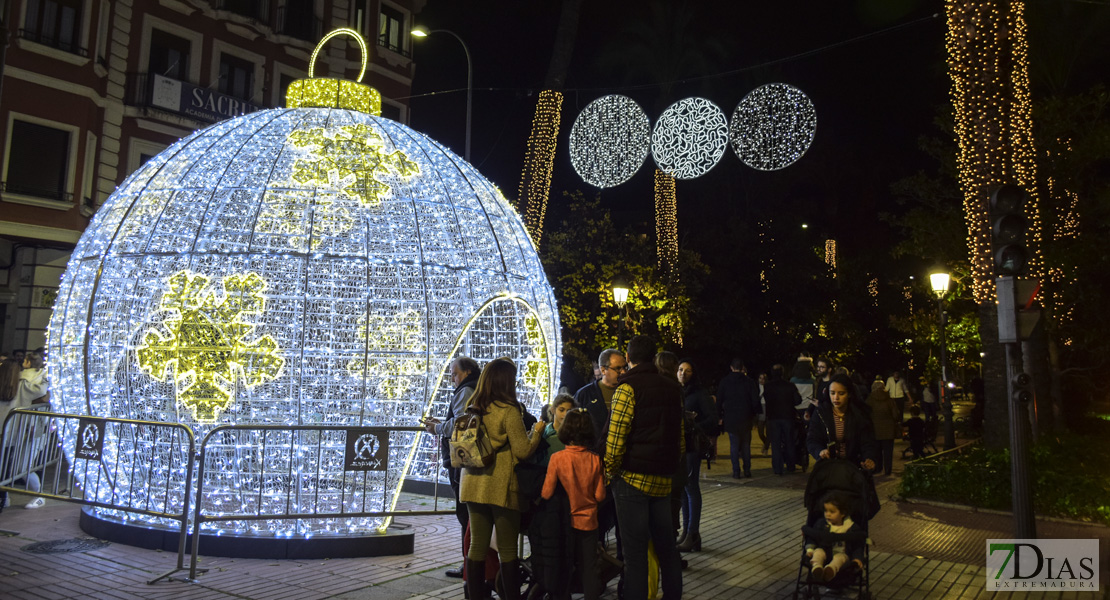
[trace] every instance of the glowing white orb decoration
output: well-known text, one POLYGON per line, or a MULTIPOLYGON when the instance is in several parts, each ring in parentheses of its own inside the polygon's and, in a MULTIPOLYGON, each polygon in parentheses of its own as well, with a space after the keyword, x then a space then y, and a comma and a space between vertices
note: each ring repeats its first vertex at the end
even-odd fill
MULTIPOLYGON (((188 424, 199 439, 220 424, 327 424, 353 427, 416 426, 421 415, 444 416, 453 385, 445 372, 454 356, 468 355, 482 362, 509 355, 519 367, 518 394, 534 414, 551 395, 561 352, 556 304, 536 251, 520 219, 500 192, 469 164, 424 135, 372 113, 301 102, 301 107, 260 111, 213 125, 176 143, 132 174, 101 207, 72 254, 51 320, 48 339, 53 404, 60 412, 188 424)), ((345 518, 338 513, 392 510, 404 478, 439 478, 438 441, 423 433, 392 433, 387 471, 358 473, 343 471, 344 436, 307 447, 280 448, 281 436, 267 437, 268 451, 256 431, 221 435, 208 446, 220 468, 205 474, 204 507, 225 514, 337 513, 335 518, 225 522, 213 531, 274 536, 360 533, 382 528, 383 518, 345 518)), ((68 428, 64 444, 77 486, 131 495, 113 503, 176 510, 157 492, 186 486, 184 448, 166 448, 156 465, 132 465, 129 458, 158 441, 123 437, 106 447, 99 466, 73 456, 75 428, 68 428), (113 486, 84 485, 93 476, 111 478, 113 486)), ((340 105, 372 107, 372 98, 354 98, 344 85, 303 85, 303 99, 326 93, 340 105)), ((101 511, 120 520, 128 513, 101 511)))
POLYGON ((631 178, 642 165, 650 149, 650 121, 643 109, 632 99, 622 95, 609 95, 594 100, 582 110, 572 127, 569 139, 569 149, 572 166, 585 182, 599 188, 615 187, 631 178))
POLYGON ((692 179, 705 174, 718 163, 728 143, 728 130, 726 116, 715 104, 703 98, 692 97, 678 101, 667 108, 656 123, 652 136, 652 154, 659 169, 678 179, 692 179))
POLYGON ((773 83, 759 87, 751 92, 739 103, 732 116, 729 128, 730 140, 735 153, 744 163, 753 168, 768 171, 782 169, 797 161, 808 149, 814 139, 816 127, 816 115, 813 103, 802 91, 795 87, 780 83, 773 83))

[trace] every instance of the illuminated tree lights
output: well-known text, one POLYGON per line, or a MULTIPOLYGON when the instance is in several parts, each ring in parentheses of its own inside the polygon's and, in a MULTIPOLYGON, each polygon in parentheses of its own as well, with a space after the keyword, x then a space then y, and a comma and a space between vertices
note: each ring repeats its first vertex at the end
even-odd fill
POLYGON ((529 234, 537 247, 541 242, 543 226, 551 182, 561 116, 562 93, 552 90, 545 90, 540 92, 530 135, 527 144, 526 157, 519 192, 519 205, 524 214, 524 220, 529 234))
POLYGON ((726 117, 718 107, 706 99, 697 97, 680 100, 667 108, 656 123, 652 136, 652 154, 659 169, 677 179, 692 179, 703 175, 713 168, 721 158, 728 143, 728 127, 726 117))
POLYGON ((964 194, 964 210, 968 231, 968 248, 973 280, 973 296, 980 304, 994 299, 993 262, 988 211, 988 189, 995 185, 1014 182, 1031 193, 1025 209, 1028 226, 1026 245, 1030 252, 1029 274, 1039 278, 1043 270, 1040 218, 1037 193, 1029 86, 1024 3, 1016 1, 984 3, 948 0, 946 4, 948 19, 947 47, 949 73, 953 83, 950 94, 955 111, 955 134, 959 147, 957 162, 961 187, 964 194))
POLYGON ((598 188, 614 187, 630 179, 642 165, 650 150, 650 122, 645 112, 635 101, 623 95, 610 95, 596 99, 583 109, 572 127, 568 144, 572 166, 584 181, 598 188))
MULTIPOLYGON (((432 140, 396 122, 345 108, 304 107, 259 111, 214 125, 174 144, 131 175, 97 213, 71 257, 51 319, 48 341, 53 405, 64 413, 184 423, 200 438, 220 424, 327 424, 348 427, 417 425, 421 415, 445 415, 453 385, 445 372, 452 358, 464 354, 483 361, 507 355, 519 365, 518 395, 534 413, 551 397, 560 349, 558 318, 553 293, 522 222, 499 191, 474 168, 432 140)), ((355 477, 343 470, 343 435, 300 444, 298 435, 268 436, 265 454, 258 432, 235 432, 210 441, 203 506, 211 513, 315 511, 336 513, 326 518, 291 521, 236 521, 204 525, 216 533, 273 536, 363 533, 380 529, 388 521, 347 517, 338 513, 391 509, 405 478, 439 478, 438 441, 425 434, 395 433, 390 437, 388 473, 355 477)), ((73 455, 75 428, 67 428, 64 446, 78 486, 104 491, 100 500, 161 509, 168 501, 146 487, 144 476, 182 489, 188 457, 180 446, 151 449, 156 440, 122 436, 106 450, 99 471, 73 455), (133 473, 125 458, 141 451, 158 454, 157 462, 133 473), (84 478, 108 476, 116 485, 96 487, 84 478)), ((169 527, 173 524, 120 511, 97 511, 99 516, 169 527)), ((337 101, 315 98, 302 86, 301 107, 337 101)))
POLYGON ((658 264, 659 268, 669 277, 677 278, 676 268, 678 248, 675 178, 656 168, 654 177, 655 185, 656 225, 658 264))
POLYGON ((737 106, 732 116, 729 128, 729 134, 734 152, 747 165, 755 169, 767 171, 782 169, 797 161, 808 149, 814 139, 816 126, 816 114, 812 101, 800 90, 787 84, 773 83, 759 87, 748 94, 737 106))

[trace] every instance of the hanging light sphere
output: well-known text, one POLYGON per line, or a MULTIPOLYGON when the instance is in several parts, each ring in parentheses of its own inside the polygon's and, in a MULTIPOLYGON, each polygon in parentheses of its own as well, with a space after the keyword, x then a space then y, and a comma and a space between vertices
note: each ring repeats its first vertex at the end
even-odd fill
POLYGON ((634 100, 622 95, 609 95, 597 99, 586 106, 575 120, 571 130, 568 144, 572 166, 585 182, 599 188, 615 187, 631 178, 642 165, 650 149, 650 122, 645 112, 634 100))
POLYGON ((728 145, 728 130, 726 116, 715 104, 703 98, 692 97, 678 101, 667 108, 656 123, 652 136, 652 153, 659 169, 678 179, 692 179, 705 174, 718 163, 728 145))
POLYGON ((816 116, 813 104, 801 90, 787 84, 773 83, 759 87, 748 94, 736 107, 729 126, 729 135, 733 149, 742 162, 755 169, 769 171, 782 169, 796 161, 807 151, 815 136, 816 116))
MULTIPOLYGON (((416 426, 423 415, 444 417, 453 386, 447 370, 453 357, 466 354, 481 362, 507 355, 518 364, 518 395, 534 414, 550 397, 561 352, 555 300, 535 250, 520 219, 497 188, 470 165, 428 137, 373 113, 379 98, 349 81, 310 79, 298 81, 290 88, 291 108, 265 110, 224 121, 184 138, 136 170, 105 202, 73 251, 50 323, 48 344, 53 407, 64 413, 187 424, 200 440, 215 426, 227 424, 327 424, 347 427, 416 426)), ((212 511, 335 513, 326 519, 223 522, 221 532, 266 536, 350 534, 384 529, 383 518, 345 518, 339 513, 391 510, 404 480, 440 478, 436 439, 423 433, 395 432, 390 436, 387 471, 355 474, 344 470, 342 436, 301 447, 269 436, 267 453, 258 431, 237 431, 212 441, 202 504, 212 511)), ((105 495, 97 501, 148 507, 174 512, 162 491, 196 484, 185 480, 186 450, 167 445, 156 465, 131 465, 143 446, 162 442, 108 431, 99 468, 73 456, 75 427, 65 428, 63 445, 77 485, 105 495), (113 486, 95 485, 89 477, 110 477, 113 486)), ((120 511, 101 510, 99 516, 136 519, 120 511)), ((171 526, 150 517, 150 526, 171 526)))

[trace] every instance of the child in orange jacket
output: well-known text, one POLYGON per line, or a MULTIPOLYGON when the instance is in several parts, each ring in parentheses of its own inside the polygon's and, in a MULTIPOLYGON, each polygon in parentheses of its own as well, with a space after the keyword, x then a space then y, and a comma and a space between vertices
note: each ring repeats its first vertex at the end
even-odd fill
MULTIPOLYGON (((550 499, 554 495, 557 483, 562 485, 568 496, 573 530, 572 535, 575 563, 582 580, 586 600, 596 600, 600 595, 600 584, 597 571, 598 505, 605 497, 605 490, 601 460, 597 454, 590 450, 594 445, 595 437, 592 419, 586 409, 578 408, 568 412, 558 434, 559 439, 566 445, 565 449, 555 453, 551 456, 542 493, 543 499, 550 499)), ((567 591, 564 598, 570 598, 567 591)))

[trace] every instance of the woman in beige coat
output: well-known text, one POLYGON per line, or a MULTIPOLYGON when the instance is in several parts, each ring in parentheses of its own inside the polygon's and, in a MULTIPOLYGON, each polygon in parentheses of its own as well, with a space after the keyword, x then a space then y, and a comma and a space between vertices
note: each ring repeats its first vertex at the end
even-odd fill
POLYGON ((521 586, 517 548, 521 513, 515 465, 532 454, 540 443, 545 422, 536 422, 530 437, 523 424, 523 408, 516 398, 515 388, 517 369, 514 363, 505 357, 488 362, 482 372, 470 401, 470 408, 477 408, 482 414, 482 423, 495 454, 494 463, 486 468, 463 468, 460 489, 460 500, 466 503, 470 518, 471 540, 466 562, 468 596, 473 599, 487 598, 484 581, 484 563, 495 525, 505 598, 518 600, 521 586))
MULTIPOLYGON (((885 475, 891 475, 893 463, 893 450, 894 440, 901 437, 901 427, 899 421, 900 414, 896 402, 890 397, 881 381, 875 381, 872 385, 872 389, 866 401, 871 410, 871 416, 874 427, 876 440, 880 449, 881 467, 885 475)), ((874 470, 878 472, 879 466, 874 470)))

